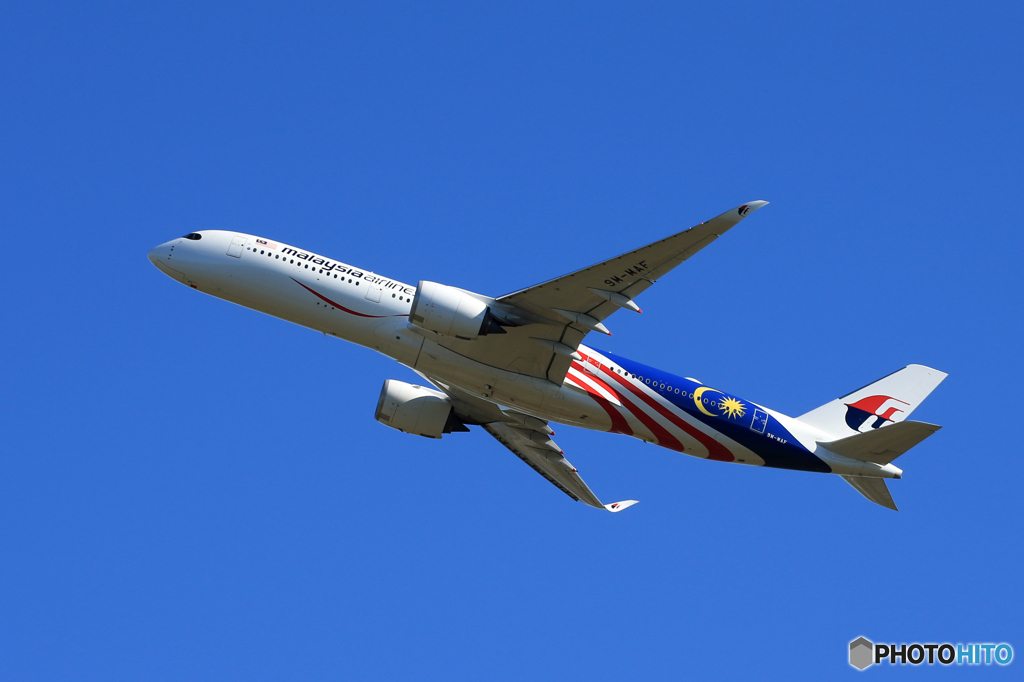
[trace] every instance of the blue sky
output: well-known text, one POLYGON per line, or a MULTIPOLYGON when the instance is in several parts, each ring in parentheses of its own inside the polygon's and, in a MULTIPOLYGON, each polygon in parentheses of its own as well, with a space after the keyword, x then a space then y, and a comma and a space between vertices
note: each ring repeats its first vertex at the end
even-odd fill
MULTIPOLYGON (((0 677, 7 679, 315 679, 838 678, 857 674, 845 661, 849 640, 1009 642, 1023 653, 1020 417, 1015 402, 1021 382, 1021 8, 1011 3, 910 3, 582 5, 230 4, 10 3, 0 26, 0 218, 5 238, 0 488, 0 677), (573 503, 479 430, 430 441, 389 430, 372 419, 382 381, 414 376, 382 356, 188 290, 156 271, 145 257, 150 247, 195 229, 234 229, 278 239, 412 283, 427 278, 497 296, 636 248, 756 198, 772 203, 642 295, 643 316, 617 313, 600 348, 701 380, 794 416, 914 361, 951 373, 914 417, 946 427, 898 462, 906 476, 891 485, 899 514, 871 505, 837 477, 702 462, 623 437, 560 428, 557 440, 599 497, 642 501, 614 517, 573 503)), ((1007 678, 1014 671, 994 667, 943 672, 1007 678)))

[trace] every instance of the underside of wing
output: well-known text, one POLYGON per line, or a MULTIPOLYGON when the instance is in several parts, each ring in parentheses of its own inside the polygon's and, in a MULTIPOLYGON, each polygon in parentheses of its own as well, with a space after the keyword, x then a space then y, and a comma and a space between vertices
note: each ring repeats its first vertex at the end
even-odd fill
POLYGON ((591 319, 599 323, 620 308, 639 309, 632 300, 662 276, 708 245, 752 212, 768 203, 764 201, 755 201, 741 205, 699 225, 643 247, 570 274, 503 296, 497 300, 545 317, 555 316, 569 319, 564 313, 583 315, 590 319, 576 320, 574 325, 585 332, 599 328, 591 324, 591 319))
POLYGON ((574 500, 583 502, 593 507, 610 511, 617 512, 635 504, 636 500, 628 500, 605 505, 595 495, 547 434, 524 427, 505 423, 496 422, 484 425, 485 429, 501 443, 538 473, 574 500))
POLYGON ((635 504, 634 499, 604 505, 582 479, 559 447, 551 438, 553 432, 543 420, 510 410, 504 410, 495 404, 472 395, 437 379, 421 375, 435 386, 445 392, 451 399, 456 415, 465 423, 482 425, 484 429, 529 466, 571 498, 597 508, 617 512, 635 504))
POLYGON ((495 404, 431 377, 420 374, 423 378, 450 396, 457 417, 465 423, 480 425, 532 469, 543 476, 563 493, 576 501, 613 512, 621 511, 636 504, 636 500, 627 500, 606 505, 601 502, 573 466, 566 460, 561 448, 550 438, 554 433, 544 420, 508 410, 503 410, 495 404))
POLYGON ((496 421, 506 421, 508 417, 505 412, 494 403, 484 400, 443 381, 417 371, 417 373, 448 396, 452 403, 455 413, 464 423, 481 425, 496 421))
POLYGON ((768 202, 754 201, 732 209, 708 221, 662 240, 570 274, 489 301, 504 332, 470 340, 438 336, 439 344, 461 355, 494 367, 542 379, 561 385, 573 360, 579 358, 576 350, 588 332, 610 333, 602 321, 620 308, 640 312, 633 299, 664 275, 723 234, 752 212, 768 202))

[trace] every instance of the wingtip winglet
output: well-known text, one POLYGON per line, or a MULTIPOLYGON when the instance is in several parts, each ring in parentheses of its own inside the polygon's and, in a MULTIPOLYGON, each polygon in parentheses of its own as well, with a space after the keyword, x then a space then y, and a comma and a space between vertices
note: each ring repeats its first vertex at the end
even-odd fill
POLYGON ((748 202, 734 209, 738 214, 740 218, 745 217, 754 211, 770 203, 761 199, 756 201, 748 202))
POLYGON ((637 503, 637 500, 627 500, 603 505, 608 511, 613 512, 619 512, 637 503))

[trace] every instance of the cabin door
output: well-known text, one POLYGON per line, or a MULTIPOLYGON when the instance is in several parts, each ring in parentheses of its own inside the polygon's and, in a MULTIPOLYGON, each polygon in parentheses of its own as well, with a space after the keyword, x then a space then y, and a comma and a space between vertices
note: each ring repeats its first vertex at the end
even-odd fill
POLYGON ((238 236, 234 236, 227 251, 227 255, 238 258, 240 258, 244 247, 247 241, 246 237, 238 236))

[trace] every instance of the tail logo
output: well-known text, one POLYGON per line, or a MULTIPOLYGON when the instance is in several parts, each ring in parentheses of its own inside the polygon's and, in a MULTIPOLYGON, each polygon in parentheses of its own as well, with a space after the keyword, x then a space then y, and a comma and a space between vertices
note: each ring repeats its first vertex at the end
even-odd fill
POLYGON ((893 423, 897 414, 905 411, 894 404, 909 405, 909 403, 884 395, 876 395, 863 398, 851 404, 847 404, 846 422, 851 429, 861 432, 879 428, 888 423, 893 423))

